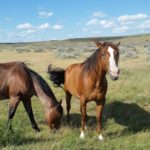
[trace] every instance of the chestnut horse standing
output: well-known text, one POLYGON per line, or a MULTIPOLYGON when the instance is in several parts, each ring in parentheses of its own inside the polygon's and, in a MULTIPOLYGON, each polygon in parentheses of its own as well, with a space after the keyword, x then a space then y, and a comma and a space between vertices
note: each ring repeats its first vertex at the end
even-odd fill
POLYGON ((27 67, 24 63, 20 62, 11 62, 7 63, 1 63, 0 66, 0 100, 2 100, 10 98, 9 103, 8 123, 7 126, 11 127, 11 120, 12 120, 18 105, 21 100, 30 119, 33 128, 37 131, 39 131, 39 129, 35 121, 32 109, 31 102, 31 97, 34 95, 38 97, 41 101, 44 106, 45 110, 46 119, 48 126, 52 129, 56 128, 55 129, 59 128, 60 124, 60 121, 63 111, 61 104, 61 102, 58 102, 55 97, 52 91, 48 85, 42 77, 38 74, 27 67))
POLYGON ((119 51, 118 47, 120 43, 116 44, 114 44, 110 42, 95 42, 98 48, 91 56, 82 63, 74 64, 71 65, 65 70, 57 68, 55 69, 51 68, 51 66, 48 67, 48 71, 50 74, 50 78, 56 86, 61 86, 61 84, 64 84, 64 89, 66 93, 66 101, 67 117, 69 122, 69 112, 71 107, 70 104, 71 99, 72 95, 75 96, 80 99, 80 108, 82 117, 81 118, 81 131, 80 138, 84 138, 85 123, 86 117, 86 105, 89 101, 93 101, 92 100, 96 102, 96 110, 97 120, 98 124, 97 131, 99 134, 98 139, 103 141, 103 137, 101 133, 102 131, 101 118, 102 120, 102 111, 105 103, 107 88, 107 81, 105 76, 108 71, 112 80, 117 80, 119 76, 118 62, 119 58, 119 51))

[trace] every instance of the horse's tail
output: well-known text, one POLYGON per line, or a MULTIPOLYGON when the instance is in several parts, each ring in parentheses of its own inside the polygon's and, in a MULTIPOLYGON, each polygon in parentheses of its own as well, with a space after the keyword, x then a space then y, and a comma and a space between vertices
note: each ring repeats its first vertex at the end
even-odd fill
POLYGON ((56 87, 61 87, 61 84, 64 84, 64 79, 65 81, 64 77, 65 79, 65 70, 60 68, 52 68, 52 67, 50 64, 48 67, 48 72, 50 75, 50 79, 56 87))

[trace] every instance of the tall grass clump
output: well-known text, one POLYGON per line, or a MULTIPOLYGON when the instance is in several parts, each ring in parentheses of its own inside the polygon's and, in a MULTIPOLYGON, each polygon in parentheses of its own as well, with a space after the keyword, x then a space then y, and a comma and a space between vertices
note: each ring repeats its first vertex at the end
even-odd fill
POLYGON ((22 144, 24 138, 23 134, 23 130, 22 132, 21 127, 13 128, 13 130, 7 129, 6 126, 5 126, 1 124, 0 125, 0 148, 3 147, 10 145, 18 145, 22 144))

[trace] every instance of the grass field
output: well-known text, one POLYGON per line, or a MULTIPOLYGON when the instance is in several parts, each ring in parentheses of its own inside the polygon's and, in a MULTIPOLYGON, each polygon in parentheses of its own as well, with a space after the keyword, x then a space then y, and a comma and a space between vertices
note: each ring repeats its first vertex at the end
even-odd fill
POLYGON ((41 75, 48 83, 50 85, 58 100, 63 99, 64 116, 63 116, 61 128, 55 133, 51 132, 44 122, 44 111, 41 102, 34 96, 32 101, 34 114, 38 125, 41 129, 41 133, 36 133, 31 127, 29 120, 21 103, 18 108, 12 123, 14 132, 11 132, 4 129, 7 121, 7 115, 8 101, 0 101, 0 149, 9 150, 28 150, 32 149, 41 150, 105 150, 146 150, 150 149, 150 44, 150 35, 141 35, 143 36, 128 37, 117 39, 110 39, 116 41, 121 40, 121 48, 120 46, 121 53, 119 65, 121 70, 120 79, 116 81, 111 81, 108 74, 107 77, 109 85, 108 89, 106 105, 103 116, 103 133, 105 140, 101 142, 97 140, 96 128, 95 109, 95 103, 93 102, 88 103, 88 110, 87 108, 88 117, 86 134, 86 138, 83 140, 79 140, 80 126, 80 121, 79 100, 75 98, 72 99, 71 118, 70 126, 66 124, 65 96, 62 89, 58 89, 53 87, 52 83, 48 80, 47 69, 48 64, 52 64, 55 66, 59 66, 64 68, 70 64, 77 62, 81 62, 93 52, 94 43, 88 40, 62 41, 56 41, 36 43, 5 44, 0 44, 0 63, 11 61, 25 61, 29 67, 33 69, 41 75), (66 49, 66 52, 64 56, 62 54, 66 49), (69 52, 73 55, 65 55, 69 52), (70 52, 67 47, 71 48, 70 52))

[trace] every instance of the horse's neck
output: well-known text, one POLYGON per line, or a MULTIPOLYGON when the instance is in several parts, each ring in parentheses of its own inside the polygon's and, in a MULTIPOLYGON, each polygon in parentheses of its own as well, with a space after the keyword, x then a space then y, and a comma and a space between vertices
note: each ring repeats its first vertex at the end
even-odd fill
POLYGON ((38 79, 35 74, 31 73, 31 75, 35 91, 34 95, 36 95, 40 100, 45 107, 49 107, 49 108, 54 106, 58 103, 54 95, 49 87, 48 88, 50 89, 46 89, 49 91, 46 92, 40 84, 38 79))
POLYGON ((103 81, 106 75, 106 71, 104 71, 104 70, 100 61, 99 61, 95 67, 95 74, 97 82, 98 83, 104 82, 103 81))
MULTIPOLYGON (((84 72, 83 73, 83 77, 85 74, 86 77, 91 78, 92 78, 93 81, 97 80, 95 81, 99 82, 98 81, 100 82, 103 81, 104 77, 105 79, 106 71, 104 71, 101 60, 98 60, 94 67, 94 68, 87 70, 84 72)), ((84 67, 85 64, 83 63, 79 64, 83 67, 84 67)), ((83 70, 84 68, 81 69, 83 70)))
POLYGON ((36 94, 35 92, 35 94, 40 100, 45 107, 49 107, 49 108, 54 106, 55 104, 56 106, 56 101, 52 100, 52 98, 51 98, 47 95, 45 93, 41 87, 37 85, 34 84, 36 94))

